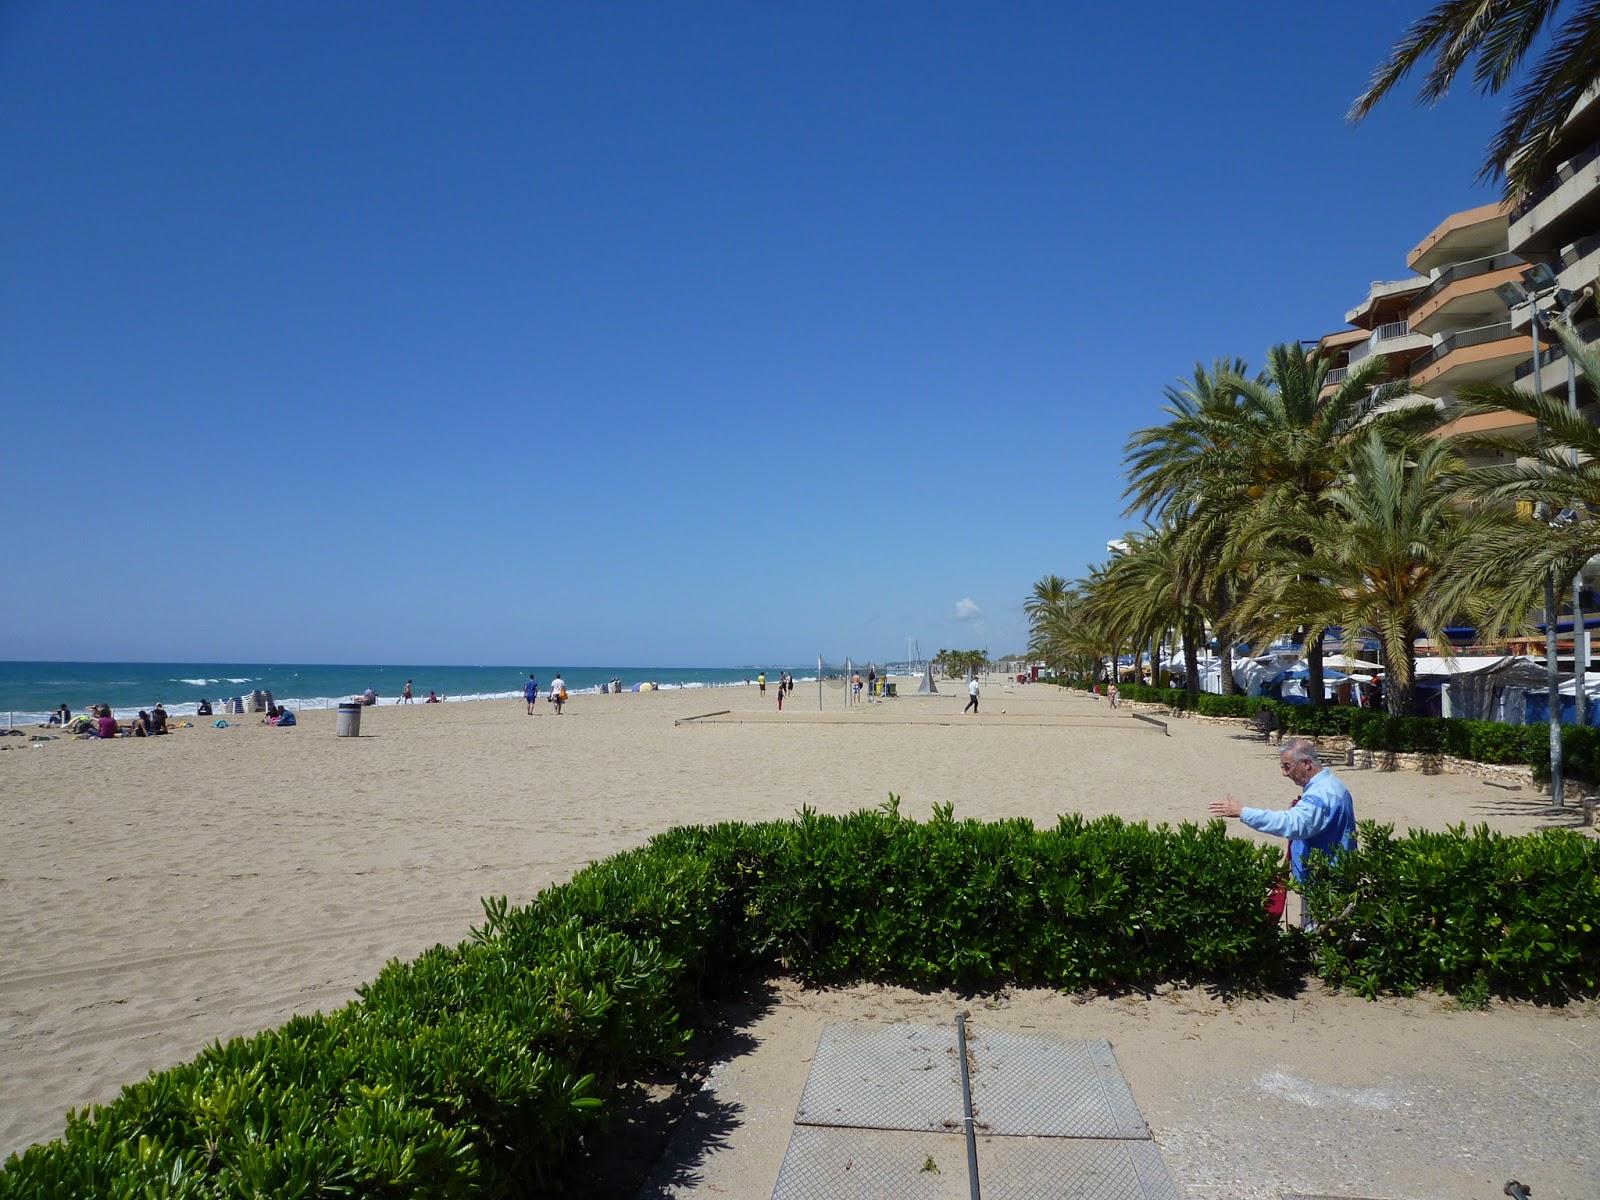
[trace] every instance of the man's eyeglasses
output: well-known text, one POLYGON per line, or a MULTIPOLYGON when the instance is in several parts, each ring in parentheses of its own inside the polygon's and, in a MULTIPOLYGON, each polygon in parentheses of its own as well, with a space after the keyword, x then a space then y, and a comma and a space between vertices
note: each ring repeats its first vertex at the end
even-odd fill
POLYGON ((1282 772, 1287 773, 1291 771, 1293 766, 1292 762, 1280 760, 1280 768, 1282 772))

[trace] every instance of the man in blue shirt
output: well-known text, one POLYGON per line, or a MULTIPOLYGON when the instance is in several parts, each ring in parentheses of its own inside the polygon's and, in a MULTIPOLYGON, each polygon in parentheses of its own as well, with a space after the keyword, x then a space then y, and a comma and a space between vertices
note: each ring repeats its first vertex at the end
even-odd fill
POLYGON ((1314 743, 1302 737, 1286 740, 1280 750, 1280 769, 1302 792, 1289 809, 1277 810, 1243 807, 1229 795, 1208 805, 1211 816, 1234 817, 1253 829, 1288 839, 1292 878, 1298 883, 1304 879, 1307 854, 1317 851, 1329 857, 1356 846, 1356 820, 1349 790, 1331 769, 1323 768, 1317 760, 1314 743))

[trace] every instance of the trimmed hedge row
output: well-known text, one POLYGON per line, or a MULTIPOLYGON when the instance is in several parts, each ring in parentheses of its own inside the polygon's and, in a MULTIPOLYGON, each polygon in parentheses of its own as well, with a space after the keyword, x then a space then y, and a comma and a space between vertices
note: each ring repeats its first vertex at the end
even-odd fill
MULTIPOLYGON (((1309 736, 1347 736, 1361 749, 1402 753, 1438 753, 1485 763, 1530 765, 1537 780, 1549 779, 1549 736, 1547 724, 1517 726, 1496 722, 1457 718, 1397 717, 1378 710, 1341 705, 1310 706, 1289 704, 1272 698, 1202 693, 1193 697, 1185 690, 1129 683, 1119 685, 1119 695, 1124 699, 1164 704, 1178 711, 1190 711, 1209 716, 1251 718, 1264 709, 1272 711, 1285 733, 1309 736)), ((1567 777, 1586 783, 1600 783, 1600 729, 1586 726, 1563 726, 1563 760, 1567 777)), ((1064 686, 1087 689, 1083 681, 1064 681, 1064 686)))
MULTIPOLYGON (((682 828, 591 866, 522 907, 486 900, 484 925, 468 941, 386 966, 349 1006, 211 1047, 194 1060, 127 1087, 116 1101, 70 1115, 62 1138, 11 1157, 0 1171, 0 1200, 247 1196, 497 1197, 564 1193, 575 1146, 620 1083, 680 1054, 705 1001, 750 976, 782 968, 812 982, 866 978, 923 986, 1039 985, 1075 989, 1211 979, 1259 989, 1299 970, 1287 936, 1264 914, 1263 899, 1281 864, 1281 850, 1230 836, 1222 823, 1155 827, 1068 815, 1044 831, 1025 820, 957 821, 947 807, 922 824, 901 817, 894 797, 883 809, 834 818, 803 810, 795 821, 682 828)), ((1307 900, 1326 923, 1316 942, 1329 978, 1365 992, 1466 984, 1512 991, 1594 990, 1600 908, 1600 845, 1567 833, 1508 839, 1456 832, 1398 840, 1369 827, 1367 848, 1318 875, 1307 900)))
POLYGON ((1311 938, 1319 973, 1328 981, 1370 997, 1386 991, 1408 994, 1426 987, 1481 1002, 1491 994, 1530 996, 1593 993, 1600 984, 1600 842, 1563 831, 1517 837, 1457 827, 1443 833, 1413 830, 1398 840, 1391 826, 1362 823, 1359 853, 1313 864, 1305 888, 1308 911, 1318 925, 1311 938))

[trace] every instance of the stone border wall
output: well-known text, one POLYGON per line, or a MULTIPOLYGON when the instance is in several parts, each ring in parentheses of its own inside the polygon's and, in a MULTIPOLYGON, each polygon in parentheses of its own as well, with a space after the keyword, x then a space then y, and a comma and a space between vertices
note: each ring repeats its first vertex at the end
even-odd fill
MULTIPOLYGON (((1381 771, 1413 771, 1428 775, 1446 774, 1470 776, 1509 786, 1522 786, 1531 790, 1548 791, 1548 785, 1535 782, 1531 766, 1519 764, 1490 764, 1443 754, 1415 753, 1365 750, 1355 747, 1347 736, 1326 736, 1312 739, 1319 754, 1343 756, 1345 766, 1357 769, 1373 769, 1381 771)), ((1230 726, 1254 732, 1253 720, 1249 718, 1216 716, 1173 710, 1166 705, 1136 702, 1131 705, 1134 709, 1166 714, 1176 719, 1187 719, 1206 724, 1230 726)), ((1279 731, 1270 736, 1273 744, 1281 741, 1283 734, 1279 731)))

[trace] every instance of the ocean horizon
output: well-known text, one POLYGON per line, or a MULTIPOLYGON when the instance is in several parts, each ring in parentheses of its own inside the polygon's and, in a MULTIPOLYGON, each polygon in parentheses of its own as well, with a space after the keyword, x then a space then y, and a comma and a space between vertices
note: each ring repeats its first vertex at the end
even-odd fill
POLYGON ((0 718, 17 725, 41 723, 64 702, 76 714, 90 705, 108 704, 120 719, 161 702, 172 716, 192 716, 199 701, 248 696, 253 690, 270 691, 277 702, 295 708, 328 708, 372 688, 382 703, 393 703, 409 679, 419 704, 433 690, 447 702, 520 697, 530 672, 536 676, 542 693, 559 670, 570 694, 595 693, 612 679, 621 679, 625 690, 647 681, 667 689, 720 687, 743 684, 764 670, 770 679, 786 669, 799 681, 816 679, 816 665, 773 664, 730 667, 570 666, 563 664, 492 665, 231 663, 71 662, 0 661, 0 718))

